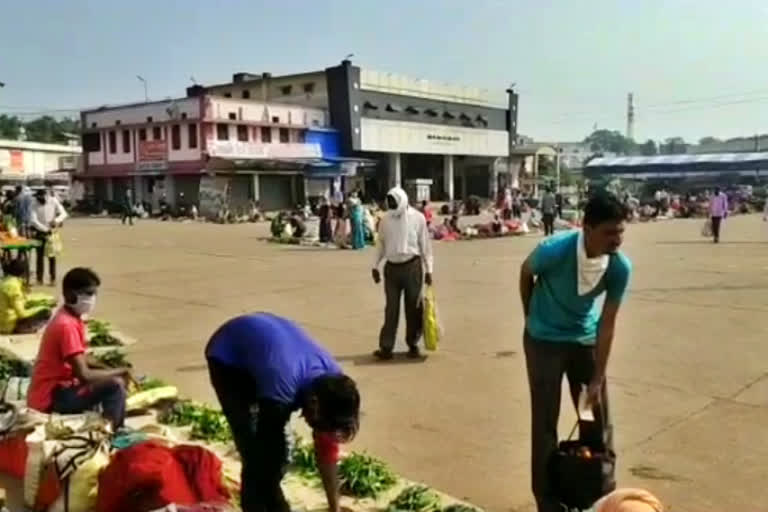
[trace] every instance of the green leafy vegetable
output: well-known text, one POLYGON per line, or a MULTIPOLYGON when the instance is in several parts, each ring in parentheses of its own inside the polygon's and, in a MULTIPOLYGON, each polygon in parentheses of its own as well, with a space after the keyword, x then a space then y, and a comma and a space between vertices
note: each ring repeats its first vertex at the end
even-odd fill
POLYGON ((300 437, 296 436, 296 440, 291 453, 291 469, 302 477, 309 478, 314 478, 319 476, 315 452, 313 444, 303 441, 300 437))
POLYGON ((114 337, 111 333, 112 328, 110 322, 94 319, 90 319, 87 323, 88 329, 90 334, 89 345, 93 347, 118 346, 122 346, 123 344, 118 338, 114 337))
POLYGON ((0 381, 5 381, 12 377, 29 377, 31 370, 31 365, 23 361, 15 359, 11 359, 0 355, 0 381))
POLYGON ((481 512, 477 509, 466 505, 460 504, 453 504, 455 505, 450 505, 444 508, 441 512, 481 512))
POLYGON ((177 426, 191 426, 191 438, 209 441, 226 442, 232 440, 232 434, 225 416, 221 412, 200 404, 189 401, 179 401, 164 413, 160 415, 159 421, 165 424, 177 426))
POLYGON ((53 309, 57 304, 56 299, 49 297, 40 297, 38 298, 31 298, 26 301, 25 307, 29 309, 37 308, 39 307, 53 309))
POLYGON ((113 350, 102 353, 92 355, 97 361, 110 368, 132 368, 132 364, 126 359, 125 354, 116 350, 113 350))
POLYGON ((138 391, 147 391, 149 390, 167 386, 168 384, 163 381, 159 379, 151 378, 145 378, 140 381, 138 387, 138 391))
POLYGON ((441 508, 440 499, 438 495, 427 487, 418 485, 407 487, 388 505, 387 512, 439 512, 441 508))
POLYGON ((342 492, 349 495, 363 498, 367 497, 376 498, 380 493, 389 489, 397 482, 397 478, 384 462, 365 454, 353 453, 342 460, 339 466, 342 492))

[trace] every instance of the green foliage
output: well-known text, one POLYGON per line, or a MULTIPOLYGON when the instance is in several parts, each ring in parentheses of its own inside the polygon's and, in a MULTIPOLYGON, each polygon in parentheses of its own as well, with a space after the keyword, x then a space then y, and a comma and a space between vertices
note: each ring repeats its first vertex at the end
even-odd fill
POLYGON ((151 378, 145 378, 139 382, 138 391, 147 391, 149 390, 167 386, 168 384, 163 381, 159 379, 151 378))
POLYGON ((313 444, 303 441, 300 437, 296 436, 296 441, 291 452, 291 470, 303 477, 308 478, 315 478, 319 476, 315 451, 313 444))
POLYGON ((384 462, 365 454, 353 453, 342 460, 339 466, 339 470, 342 492, 349 495, 363 498, 367 497, 376 498, 380 493, 389 489, 397 482, 397 478, 384 462))
POLYGON ((126 359, 125 354, 116 350, 112 350, 110 351, 92 355, 96 360, 109 368, 131 368, 132 364, 126 359))
POLYGON ((57 303, 55 298, 49 297, 42 297, 36 298, 28 299, 25 304, 25 308, 31 309, 40 307, 47 308, 51 309, 55 307, 57 303))
POLYGON ((50 116, 44 116, 25 122, 16 116, 11 116, 4 114, 0 116, 0 138, 10 139, 14 140, 19 139, 23 127, 26 136, 26 140, 30 141, 48 143, 66 143, 69 139, 67 134, 78 134, 80 130, 80 124, 78 120, 67 118, 57 119, 50 116))
POLYGON ((176 426, 191 426, 191 438, 200 440, 224 442, 232 441, 232 434, 225 417, 221 412, 203 405, 186 400, 177 402, 169 409, 159 417, 159 421, 164 424, 176 426))
POLYGON ((649 139, 639 147, 640 154, 644 156, 654 156, 658 154, 658 150, 655 140, 649 139))
POLYGON ((111 324, 108 322, 95 319, 91 319, 87 321, 89 333, 91 334, 89 344, 91 347, 122 346, 122 342, 111 334, 111 324))
POLYGON ((0 381, 6 381, 12 377, 29 377, 31 370, 31 365, 23 361, 0 356, 0 381))
POLYGON ((440 498, 435 492, 424 486, 417 485, 408 487, 401 492, 388 506, 387 512, 437 512, 441 510, 440 498))
POLYGON ((595 131, 585 138, 584 142, 590 145, 590 150, 597 153, 609 152, 624 155, 633 154, 635 146, 634 141, 624 136, 619 131, 613 130, 601 129, 595 131))
POLYGON ((481 512, 477 509, 466 505, 460 504, 453 504, 455 505, 450 505, 444 508, 441 512, 481 512))

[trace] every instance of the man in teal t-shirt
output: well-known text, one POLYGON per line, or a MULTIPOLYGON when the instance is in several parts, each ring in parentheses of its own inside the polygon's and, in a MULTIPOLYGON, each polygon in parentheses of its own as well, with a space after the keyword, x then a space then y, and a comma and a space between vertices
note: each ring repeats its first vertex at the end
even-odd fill
MULTIPOLYGON (((611 194, 601 192, 590 199, 585 208, 582 231, 572 231, 546 239, 531 253, 521 267, 520 290, 525 317, 524 341, 532 406, 532 482, 539 512, 561 512, 561 506, 551 487, 548 470, 549 460, 557 446, 562 377, 567 374, 574 405, 583 386, 587 386, 589 403, 593 406, 594 422, 581 422, 580 434, 582 439, 593 445, 602 445, 607 452, 613 452, 612 434, 605 381, 605 373, 614 333, 616 317, 630 278, 632 264, 619 250, 628 213, 624 204, 611 194), (602 310, 598 310, 597 299, 603 296, 602 310)), ((615 485, 612 467, 606 477, 606 491, 615 485)))

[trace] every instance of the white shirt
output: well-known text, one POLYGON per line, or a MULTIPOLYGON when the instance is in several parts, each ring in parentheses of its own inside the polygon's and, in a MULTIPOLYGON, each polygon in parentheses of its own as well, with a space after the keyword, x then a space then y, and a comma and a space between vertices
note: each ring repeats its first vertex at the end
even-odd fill
POLYGON ((398 219, 388 214, 381 219, 378 230, 379 240, 377 247, 374 268, 378 268, 383 260, 393 263, 403 263, 415 257, 421 257, 426 273, 432 273, 434 264, 431 242, 431 238, 424 214, 409 206, 405 212, 407 216, 407 236, 405 240, 400 239, 401 235, 397 225, 398 219))
POLYGON ((62 205, 56 197, 48 197, 45 204, 41 204, 35 198, 32 208, 30 222, 31 226, 39 231, 44 232, 50 231, 52 222, 59 224, 65 220, 68 216, 62 205))

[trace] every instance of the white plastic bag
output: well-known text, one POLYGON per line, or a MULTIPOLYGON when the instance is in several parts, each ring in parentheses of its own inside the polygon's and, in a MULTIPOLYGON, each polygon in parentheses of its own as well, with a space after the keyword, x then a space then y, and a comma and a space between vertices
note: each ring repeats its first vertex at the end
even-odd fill
POLYGON ((701 235, 708 238, 713 236, 712 225, 712 221, 708 218, 703 225, 701 235))

